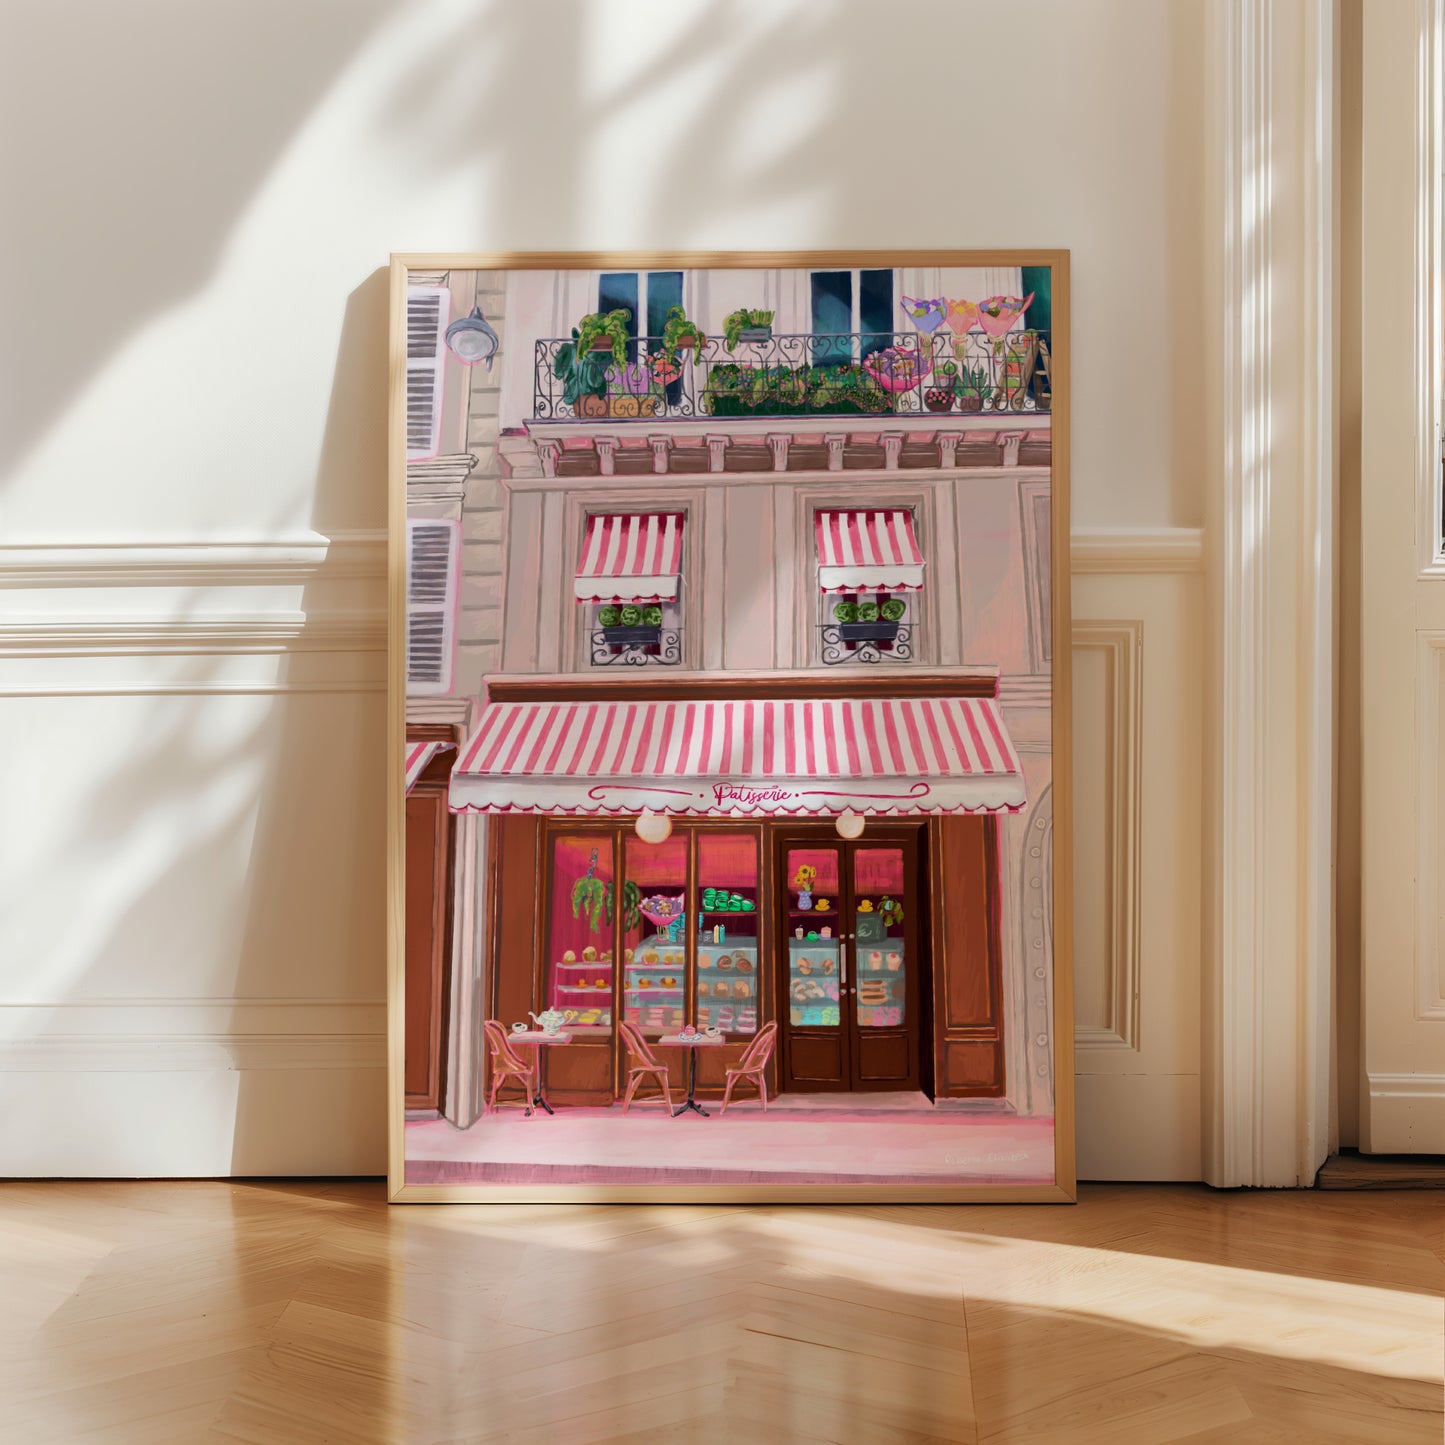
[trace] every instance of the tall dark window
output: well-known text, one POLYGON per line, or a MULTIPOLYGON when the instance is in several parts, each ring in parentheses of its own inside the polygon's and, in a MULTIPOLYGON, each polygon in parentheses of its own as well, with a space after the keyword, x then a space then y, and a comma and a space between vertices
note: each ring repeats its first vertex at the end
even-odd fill
POLYGON ((855 329, 855 284, 857 291, 856 329, 860 334, 860 358, 891 345, 894 323, 893 273, 891 269, 867 269, 858 271, 823 271, 811 273, 811 330, 814 337, 813 352, 815 364, 849 361, 853 356, 851 336, 855 329))

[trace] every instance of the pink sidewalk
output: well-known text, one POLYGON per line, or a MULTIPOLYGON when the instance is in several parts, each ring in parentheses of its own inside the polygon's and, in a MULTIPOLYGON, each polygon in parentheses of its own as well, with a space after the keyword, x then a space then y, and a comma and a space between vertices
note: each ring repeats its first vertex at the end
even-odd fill
POLYGON ((1018 1119, 989 1105, 933 1107, 920 1096, 812 1096, 781 1100, 764 1115, 755 1101, 732 1106, 725 1117, 709 1102, 711 1117, 669 1117, 659 1104, 643 1103, 624 1118, 619 1108, 559 1108, 554 1118, 541 1113, 527 1119, 517 1107, 483 1118, 463 1132, 444 1120, 408 1121, 405 1134, 407 1183, 556 1183, 753 1184, 800 1183, 1047 1184, 1053 1181, 1053 1119, 1018 1119))

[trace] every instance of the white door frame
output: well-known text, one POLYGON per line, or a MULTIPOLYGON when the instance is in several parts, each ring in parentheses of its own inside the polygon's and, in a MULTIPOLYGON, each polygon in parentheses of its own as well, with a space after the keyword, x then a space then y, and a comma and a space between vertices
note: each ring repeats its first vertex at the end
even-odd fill
POLYGON ((1204 970, 1204 1175, 1213 1185, 1308 1185, 1333 1144, 1331 1017, 1333 936, 1336 428, 1337 0, 1223 0, 1216 11, 1214 121, 1220 276, 1216 488, 1209 528, 1211 699, 1207 710, 1204 970))

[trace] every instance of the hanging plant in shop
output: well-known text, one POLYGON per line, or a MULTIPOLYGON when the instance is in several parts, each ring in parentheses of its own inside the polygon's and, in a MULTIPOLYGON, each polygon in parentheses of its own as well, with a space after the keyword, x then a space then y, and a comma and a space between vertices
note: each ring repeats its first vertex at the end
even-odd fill
POLYGON ((571 892, 571 905, 573 918, 587 918, 589 930, 593 932, 601 932, 603 925, 610 926, 613 912, 612 890, 609 884, 595 877, 595 871, 598 861, 598 852, 595 848, 590 851, 589 866, 586 874, 574 882, 571 892))

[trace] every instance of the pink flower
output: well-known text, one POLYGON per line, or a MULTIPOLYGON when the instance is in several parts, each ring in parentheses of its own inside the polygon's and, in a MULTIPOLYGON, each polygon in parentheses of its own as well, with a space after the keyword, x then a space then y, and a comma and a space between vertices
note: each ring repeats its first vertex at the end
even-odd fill
POLYGON ((997 339, 1005 335, 1023 315, 1034 299, 1034 293, 1030 293, 1026 298, 1007 296, 993 296, 978 304, 978 320, 986 334, 992 338, 997 339))

